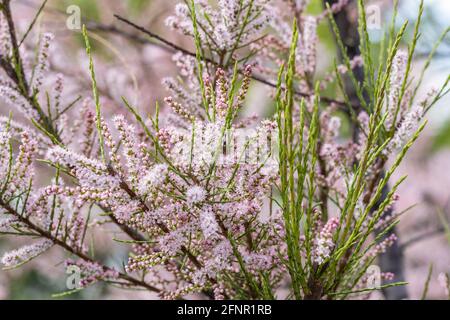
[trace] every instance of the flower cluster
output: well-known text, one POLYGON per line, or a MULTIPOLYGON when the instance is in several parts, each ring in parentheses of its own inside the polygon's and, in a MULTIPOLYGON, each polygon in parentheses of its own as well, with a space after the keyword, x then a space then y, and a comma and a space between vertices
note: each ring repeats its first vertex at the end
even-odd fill
POLYGON ((333 238, 334 233, 339 225, 339 221, 335 218, 331 218, 321 230, 319 236, 314 240, 316 241, 314 251, 314 259, 313 257, 314 262, 320 265, 329 257, 334 245, 333 238))

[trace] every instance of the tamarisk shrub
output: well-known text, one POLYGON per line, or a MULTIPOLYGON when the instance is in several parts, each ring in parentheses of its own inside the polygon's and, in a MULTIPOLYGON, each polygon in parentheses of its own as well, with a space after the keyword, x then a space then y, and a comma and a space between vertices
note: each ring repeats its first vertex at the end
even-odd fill
MULTIPOLYGON (((318 16, 305 15, 306 0, 279 4, 295 9, 296 19, 275 13, 287 11, 267 0, 233 0, 210 5, 208 1, 187 1, 176 6, 174 15, 165 20, 169 27, 193 39, 197 52, 179 51, 172 57, 179 70, 179 77, 161 79, 170 94, 164 100, 165 109, 156 105, 154 115, 145 117, 123 96, 124 111, 111 117, 103 111, 87 29, 83 29, 89 61, 93 99, 85 99, 80 108, 79 119, 69 125, 62 105, 79 106, 64 96, 64 77, 59 74, 48 93, 42 79, 52 71, 48 63, 52 34, 46 33, 40 37, 35 66, 27 65, 15 32, 9 1, 3 1, 1 21, 1 58, 4 74, 0 84, 0 97, 12 107, 22 112, 34 127, 23 125, 8 117, 0 118, 0 212, 4 217, 0 222, 0 230, 4 235, 29 237, 30 244, 4 254, 1 261, 6 268, 15 268, 57 246, 69 254, 64 266, 77 266, 81 272, 80 289, 102 280, 125 288, 138 288, 155 292, 163 299, 189 298, 195 295, 210 299, 335 299, 354 298, 381 288, 369 286, 366 272, 380 253, 385 252, 396 239, 395 235, 384 237, 398 221, 397 215, 383 214, 397 201, 396 189, 405 178, 392 182, 388 194, 382 194, 394 172, 424 127, 423 114, 445 94, 448 82, 418 102, 410 74, 422 12, 421 6, 409 50, 400 49, 405 34, 406 22, 397 33, 392 29, 378 59, 374 57, 366 26, 363 1, 359 1, 359 27, 361 56, 349 60, 332 15, 345 7, 347 1, 341 1, 318 16), (123 268, 114 268, 95 258, 86 242, 87 235, 102 231, 98 225, 114 224, 127 238, 131 253, 123 268), (317 25, 326 18, 330 21, 343 57, 343 64, 319 81, 315 76, 317 61, 317 25), (267 119, 246 118, 241 115, 251 83, 255 79, 273 87, 267 90, 276 107, 275 114, 267 119), (341 137, 339 111, 344 111, 356 130, 355 139, 347 141, 341 137), (34 177, 38 162, 52 168, 54 176, 50 183, 41 187, 34 177), (344 94, 344 77, 348 77, 357 92, 358 106, 344 94), (343 91, 330 99, 321 93, 331 82, 343 91), (353 69, 363 66, 365 83, 357 82, 353 69), (268 77, 262 80, 255 72, 268 77), (389 157, 395 160, 387 167, 389 157)), ((380 278, 391 280, 394 275, 383 269, 380 278)))

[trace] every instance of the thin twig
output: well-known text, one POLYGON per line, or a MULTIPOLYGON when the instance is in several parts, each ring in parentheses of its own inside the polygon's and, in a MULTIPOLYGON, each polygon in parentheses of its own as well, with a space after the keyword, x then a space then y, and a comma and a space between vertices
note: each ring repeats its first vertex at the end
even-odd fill
MULTIPOLYGON (((176 44, 137 24, 119 15, 115 14, 114 13, 114 17, 123 22, 140 31, 144 33, 150 37, 159 41, 164 45, 159 47, 167 49, 169 48, 173 50, 173 52, 179 51, 186 55, 196 57, 196 53, 183 48, 176 44)), ((326 97, 321 97, 321 101, 328 103, 333 103, 346 110, 347 106, 345 102, 330 98, 326 97)), ((276 84, 260 76, 252 75, 251 78, 261 83, 271 87, 276 88, 277 86, 276 84)), ((302 92, 294 89, 295 95, 303 97, 309 97, 314 94, 311 92, 302 92)), ((210 58, 204 57, 205 62, 207 62, 217 66, 220 64, 210 58)), ((118 33, 118 29, 114 28, 114 32, 118 33)), ((242 75, 244 71, 240 70, 239 71, 242 75)), ((105 28, 104 31, 108 31, 108 28, 105 28)), ((151 43, 155 45, 159 45, 152 42, 151 43)))

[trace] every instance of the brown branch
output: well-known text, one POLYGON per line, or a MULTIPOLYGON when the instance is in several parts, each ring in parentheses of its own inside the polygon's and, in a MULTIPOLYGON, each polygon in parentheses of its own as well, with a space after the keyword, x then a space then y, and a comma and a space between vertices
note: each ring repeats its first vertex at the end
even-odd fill
MULTIPOLYGON (((120 21, 121 21, 131 26, 141 32, 144 33, 152 38, 157 40, 161 42, 165 45, 170 48, 172 52, 180 51, 181 52, 186 55, 193 56, 191 57, 196 57, 196 54, 172 42, 171 42, 160 36, 143 27, 136 24, 125 18, 120 16, 121 15, 114 14, 114 17, 120 21)), ((217 64, 214 61, 208 58, 205 58, 206 61, 213 64, 217 64)))
MULTIPOLYGON (((27 228, 35 232, 40 235, 40 236, 52 241, 55 244, 69 252, 85 261, 93 263, 99 263, 83 253, 73 248, 65 242, 52 235, 51 232, 44 230, 20 214, 2 199, 0 197, 0 206, 4 208, 8 213, 16 217, 18 220, 20 222, 27 226, 27 228)), ((119 278, 128 282, 136 286, 142 287, 154 292, 159 292, 161 290, 145 282, 132 277, 124 273, 119 272, 119 278)), ((109 267, 102 265, 103 271, 117 271, 109 267)))

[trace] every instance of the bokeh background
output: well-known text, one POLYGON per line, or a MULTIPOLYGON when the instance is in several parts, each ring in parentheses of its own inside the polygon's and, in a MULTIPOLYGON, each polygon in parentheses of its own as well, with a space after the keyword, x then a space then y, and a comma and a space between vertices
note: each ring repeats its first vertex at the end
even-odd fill
MULTIPOLYGON (((82 38, 79 31, 68 30, 66 26, 67 8, 71 5, 79 5, 82 19, 90 28, 96 60, 97 77, 105 108, 112 113, 119 113, 124 111, 120 101, 122 95, 137 104, 142 112, 151 112, 156 101, 161 101, 167 94, 160 83, 164 77, 176 75, 177 70, 171 58, 172 53, 153 44, 144 36, 115 19, 114 14, 122 15, 154 32, 187 49, 193 49, 190 39, 177 35, 165 27, 164 19, 174 11, 175 0, 49 0, 43 13, 37 22, 34 37, 29 42, 37 41, 39 32, 50 31, 56 35, 51 52, 51 69, 78 80, 66 88, 66 94, 90 96, 90 85, 82 38), (128 33, 133 39, 117 34, 116 29, 128 33)), ((446 299, 444 288, 438 282, 438 274, 445 272, 450 273, 450 231, 448 227, 450 219, 450 94, 434 106, 428 115, 429 123, 397 173, 397 178, 405 174, 409 177, 399 190, 400 199, 395 210, 399 212, 408 208, 399 225, 400 244, 405 254, 404 270, 408 287, 409 298, 416 299, 420 298, 431 265, 433 269, 427 299, 446 299)), ((58 261, 63 261, 64 255, 60 250, 52 250, 19 270, 0 271, 0 299, 52 299, 54 294, 66 290, 66 274, 58 261)), ((416 57, 414 73, 417 78, 423 64, 443 30, 450 25, 450 0, 425 0, 424 19, 416 57)), ((424 95, 433 87, 438 88, 450 74, 450 37, 447 36, 438 50, 424 79, 420 94, 424 95)), ((65 298, 76 299, 109 299, 154 298, 147 293, 136 291, 122 291, 99 283, 87 289, 65 298)), ((111 265, 119 265, 127 258, 127 246, 115 245, 112 251, 110 238, 115 236, 115 231, 107 229, 93 240, 100 249, 95 253, 111 265)), ((319 29, 320 44, 318 77, 331 70, 336 48, 328 24, 322 23, 319 29)), ((246 113, 267 116, 273 112, 273 106, 265 93, 268 89, 262 84, 252 84, 246 113)), ((13 5, 14 17, 21 32, 25 31, 42 2, 38 0, 14 0, 13 5)), ((371 29, 371 39, 379 39, 392 14, 392 1, 365 1, 378 7, 382 13, 380 27, 371 29)), ((416 18, 419 0, 400 0, 399 20, 409 19, 411 30, 416 18)), ((21 240, 0 238, 0 252, 17 247, 21 240)), ((308 9, 312 14, 322 11, 322 0, 311 0, 308 9)), ((0 114, 8 114, 11 110, 0 101, 0 114)))

